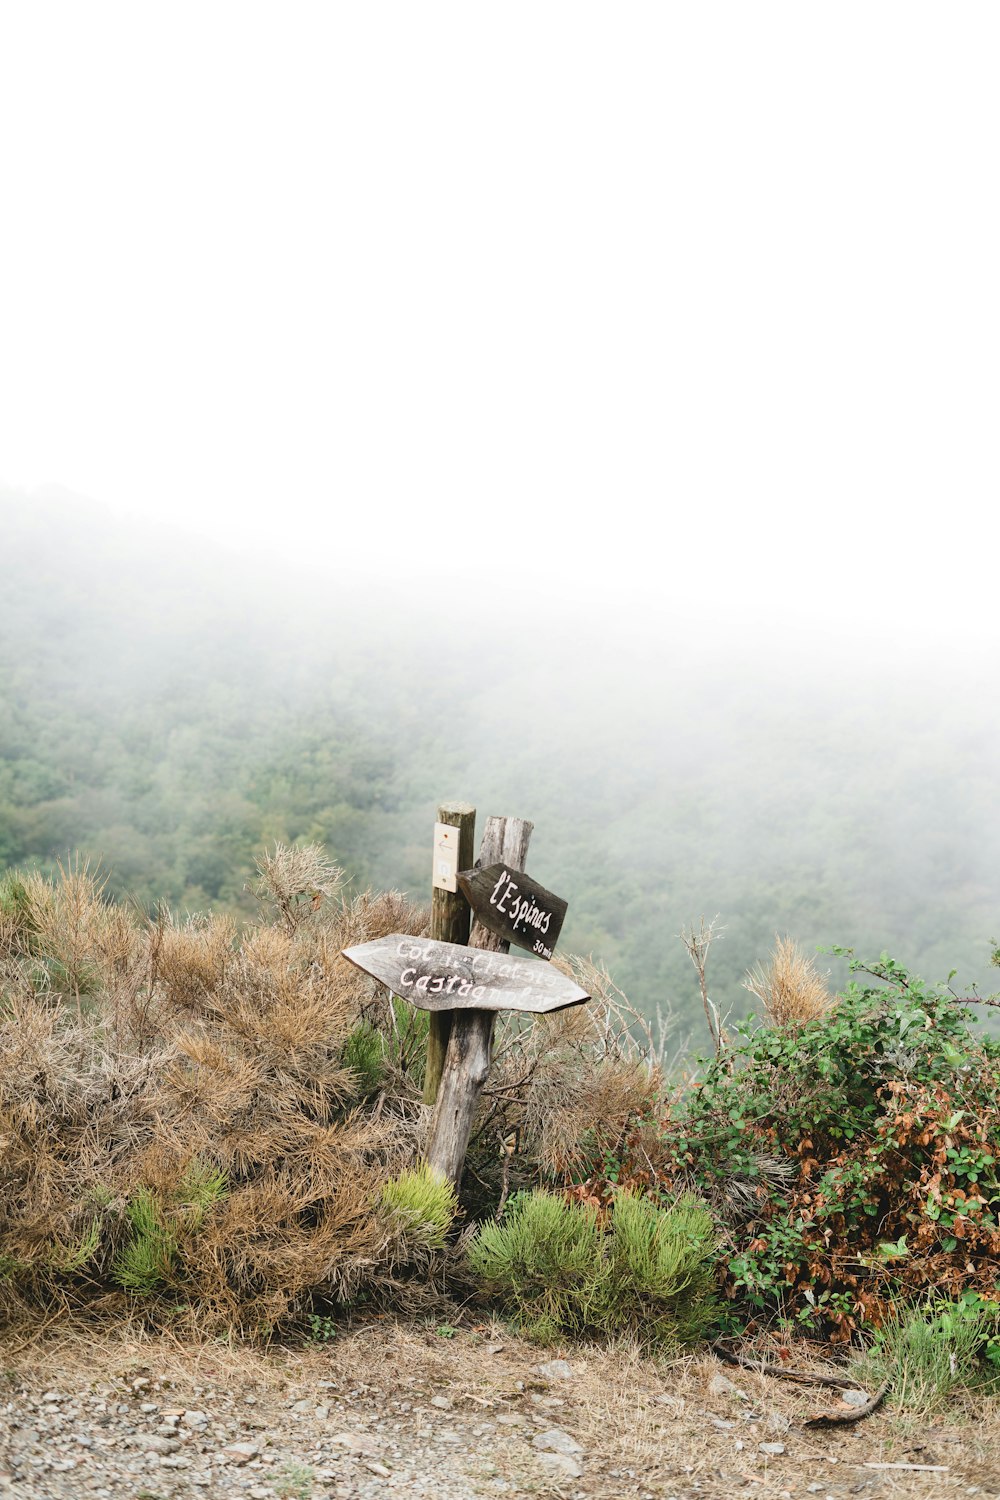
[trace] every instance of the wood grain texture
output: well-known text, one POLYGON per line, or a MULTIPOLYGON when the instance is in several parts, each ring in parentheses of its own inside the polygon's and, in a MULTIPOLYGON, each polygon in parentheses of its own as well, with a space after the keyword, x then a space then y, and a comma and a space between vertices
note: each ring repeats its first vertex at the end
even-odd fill
MULTIPOLYGON (((430 1167, 446 1176, 458 1189, 479 1098, 489 1073, 493 1039, 494 1013, 486 1010, 472 1010, 455 1014, 439 1092, 431 1127, 427 1159, 430 1167)), ((491 817, 487 820, 480 849, 479 865, 485 867, 500 861, 512 870, 523 871, 533 825, 526 820, 491 817)), ((483 951, 507 954, 510 945, 479 922, 473 921, 469 947, 483 951)))
POLYGON ((551 959, 567 910, 567 903, 521 872, 514 872, 501 862, 484 868, 460 869, 457 879, 476 920, 499 937, 545 959, 551 959))
MULTIPOLYGON (((487 820, 483 835, 478 864, 484 868, 500 862, 513 871, 524 871, 533 824, 527 820, 491 816, 487 820)), ((469 942, 472 947, 495 952, 507 952, 510 944, 474 917, 469 942)))
MULTIPOLYGON (((462 890, 452 893, 432 888, 431 937, 440 941, 463 945, 468 943, 471 924, 471 913, 467 899, 462 890)), ((451 1029, 451 1012, 445 1010, 431 1014, 428 1036, 423 1097, 424 1104, 433 1105, 436 1101, 451 1029)), ((465 868, 474 858, 474 835, 476 810, 470 803, 443 803, 437 810, 437 822, 459 828, 459 870, 465 868)))
POLYGON ((496 953, 398 933, 342 950, 345 958, 386 985, 392 992, 417 1007, 432 1012, 482 1010, 544 1013, 581 1003, 591 997, 577 984, 551 965, 507 953, 496 953))

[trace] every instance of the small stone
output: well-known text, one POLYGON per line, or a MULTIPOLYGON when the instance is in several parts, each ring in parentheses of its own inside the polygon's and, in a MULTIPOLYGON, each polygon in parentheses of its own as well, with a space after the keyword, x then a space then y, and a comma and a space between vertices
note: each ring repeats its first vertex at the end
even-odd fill
POLYGON ((730 1430, 736 1425, 734 1422, 724 1419, 718 1418, 712 1418, 711 1421, 714 1427, 721 1430, 730 1430))
POLYGON ((181 1454, 176 1455, 171 1455, 160 1457, 160 1463, 161 1467, 175 1469, 187 1468, 191 1466, 191 1459, 181 1454))
POLYGON ((227 1461, 239 1465, 246 1463, 258 1457, 261 1451, 261 1444, 252 1442, 242 1441, 227 1445, 222 1451, 222 1455, 227 1461))
POLYGON ((330 1414, 330 1408, 326 1405, 318 1405, 315 1409, 314 1416, 320 1420, 327 1420, 330 1414))
POLYGON ((61 1402, 63 1398, 59 1392, 51 1390, 43 1394, 41 1399, 43 1403, 53 1404, 61 1402))
POLYGON ((841 1392, 841 1398, 844 1403, 853 1407, 862 1407, 870 1403, 871 1397, 867 1391, 860 1389, 848 1389, 841 1392))
POLYGON ((180 1439, 175 1436, 168 1437, 156 1435, 149 1436, 141 1434, 136 1440, 136 1446, 146 1452, 163 1455, 175 1453, 180 1449, 180 1439))
POLYGON ((502 1414, 497 1416, 496 1420, 498 1424, 509 1426, 522 1426, 527 1425, 527 1420, 523 1415, 514 1413, 515 1414, 502 1414))
POLYGON ((568 1454, 546 1452, 539 1455, 539 1460, 550 1472, 569 1478, 577 1478, 581 1477, 583 1470, 578 1460, 568 1454))
POLYGON ((503 1351, 505 1347, 502 1343, 496 1343, 487 1345, 485 1349, 486 1354, 492 1356, 496 1355, 503 1351))
POLYGON ((582 1446, 569 1434, 559 1429, 552 1428, 537 1434, 532 1439, 532 1445, 539 1450, 572 1456, 583 1452, 582 1446))
POLYGON ((262 1485, 257 1485, 250 1488, 247 1493, 251 1500, 271 1500, 275 1493, 271 1487, 262 1485))
POLYGON ((532 1373, 551 1381, 573 1378, 575 1373, 573 1368, 566 1360, 556 1359, 533 1366, 532 1373))
POLYGON ((448 1397, 438 1395, 431 1398, 430 1405, 440 1410, 448 1410, 452 1409, 453 1403, 448 1397))
POLYGON ((181 1418, 181 1423, 186 1427, 190 1429, 197 1429, 207 1426, 209 1418, 206 1412, 198 1410, 186 1410, 181 1418))
POLYGON ((304 1413, 312 1410, 312 1403, 307 1399, 302 1399, 294 1402, 290 1408, 293 1413, 304 1413))
POLYGON ((157 1403, 145 1402, 140 1404, 140 1411, 145 1414, 151 1414, 156 1412, 160 1409, 157 1403))
POLYGON ((381 1463, 375 1462, 368 1462, 365 1466, 368 1471, 380 1477, 390 1477, 392 1471, 381 1463))
POLYGON ((726 1376, 720 1373, 716 1373, 711 1378, 708 1388, 710 1394, 730 1396, 744 1401, 748 1399, 746 1393, 726 1376))
POLYGON ((785 1445, 781 1443, 773 1443, 767 1442, 759 1444, 759 1451, 764 1454, 770 1456, 782 1456, 785 1452, 785 1445))
POLYGON ((341 1446, 352 1452, 369 1455, 375 1455, 378 1451, 378 1444, 376 1440, 367 1434, 348 1432, 342 1432, 332 1436, 332 1442, 341 1446))

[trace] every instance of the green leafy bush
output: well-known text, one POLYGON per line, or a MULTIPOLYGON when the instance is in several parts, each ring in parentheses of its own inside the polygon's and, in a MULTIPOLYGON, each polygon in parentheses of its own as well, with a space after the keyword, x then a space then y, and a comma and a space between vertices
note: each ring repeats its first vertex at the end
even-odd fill
POLYGON ((715 1313, 713 1266, 715 1236, 711 1216, 697 1200, 685 1196, 667 1208, 624 1192, 615 1198, 606 1217, 591 1205, 574 1203, 537 1190, 512 1199, 502 1220, 484 1224, 469 1248, 469 1263, 474 1273, 527 1334, 546 1342, 563 1335, 597 1334, 608 1337, 630 1332, 648 1347, 675 1347, 704 1336, 715 1313))
MULTIPOLYGON (((777 1311, 838 1342, 848 1342, 858 1328, 878 1328, 898 1306, 936 1291, 956 1300, 966 1291, 997 1297, 1000 1238, 1000 1047, 972 1035, 969 1012, 946 986, 927 986, 885 954, 872 966, 850 961, 854 978, 831 1011, 803 1024, 741 1027, 738 1042, 709 1064, 702 1083, 641 1130, 613 1169, 617 1182, 654 1196, 694 1183, 728 1226, 730 1245, 722 1281, 737 1325, 777 1311)), ((608 1163, 596 1161, 580 1190, 602 1203, 610 1191, 608 1163)))

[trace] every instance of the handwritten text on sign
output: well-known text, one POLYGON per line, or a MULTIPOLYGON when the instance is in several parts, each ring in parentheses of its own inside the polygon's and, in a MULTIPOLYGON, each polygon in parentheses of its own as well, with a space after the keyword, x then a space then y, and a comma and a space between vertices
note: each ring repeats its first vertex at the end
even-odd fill
POLYGON ((587 1001, 589 994, 552 966, 503 954, 394 933, 388 937, 342 950, 344 957, 417 1007, 433 1011, 465 1009, 543 1013, 587 1001))
POLYGON ((509 871, 503 864, 493 864, 484 869, 475 869, 458 873, 458 881, 475 915, 488 929, 509 941, 547 959, 551 958, 567 911, 567 903, 519 871, 509 871))

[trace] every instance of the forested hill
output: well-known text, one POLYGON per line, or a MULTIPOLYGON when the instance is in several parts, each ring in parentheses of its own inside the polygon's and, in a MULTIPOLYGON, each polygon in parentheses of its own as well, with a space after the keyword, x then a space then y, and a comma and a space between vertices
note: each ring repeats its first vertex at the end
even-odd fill
POLYGON ((1000 810, 996 793, 998 714, 991 689, 954 664, 948 671, 833 667, 817 655, 701 641, 698 628, 675 623, 655 645, 646 629, 600 619, 600 600, 539 634, 517 600, 473 639, 465 626, 432 627, 428 613, 333 572, 328 584, 194 549, 179 536, 129 533, 98 508, 64 495, 0 492, 0 865, 49 864, 77 849, 110 867, 113 888, 181 909, 249 908, 245 888, 256 850, 276 840, 321 840, 354 880, 427 893, 429 833, 437 800, 454 797, 534 819, 531 873, 570 902, 562 945, 603 958, 628 994, 651 1015, 661 1006, 697 1025, 695 976, 675 934, 693 916, 721 912, 726 935, 712 953, 712 994, 740 1015, 751 1004, 739 979, 786 932, 808 947, 839 942, 873 954, 885 948, 933 981, 957 966, 956 984, 989 983, 989 937, 1000 928, 1000 810))

